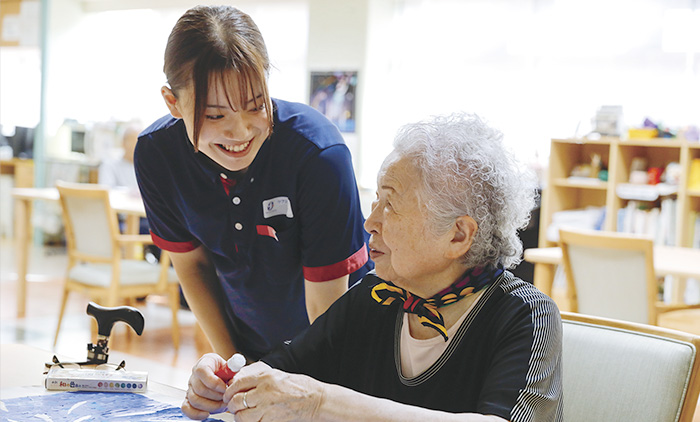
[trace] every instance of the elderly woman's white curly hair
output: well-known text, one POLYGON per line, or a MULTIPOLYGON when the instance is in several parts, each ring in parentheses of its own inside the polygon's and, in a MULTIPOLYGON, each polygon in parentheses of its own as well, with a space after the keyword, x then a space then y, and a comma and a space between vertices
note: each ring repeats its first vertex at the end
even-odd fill
POLYGON ((501 132, 489 126, 478 116, 470 114, 455 114, 447 116, 440 116, 402 127, 395 138, 392 156, 396 158, 408 158, 414 163, 423 185, 419 192, 419 199, 427 211, 432 230, 437 234, 445 233, 452 225, 458 216, 468 215, 478 223, 478 229, 470 249, 463 258, 468 267, 501 265, 506 268, 511 268, 521 262, 522 246, 517 231, 527 225, 536 199, 536 179, 533 172, 519 162, 503 145, 501 132))

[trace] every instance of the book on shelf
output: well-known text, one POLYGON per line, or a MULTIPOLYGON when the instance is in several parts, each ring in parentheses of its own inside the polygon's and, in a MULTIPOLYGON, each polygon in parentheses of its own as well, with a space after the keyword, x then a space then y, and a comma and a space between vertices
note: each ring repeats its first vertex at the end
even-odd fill
POLYGON ((661 202, 662 223, 665 229, 663 233, 665 240, 662 244, 671 246, 676 245, 676 214, 677 200, 670 198, 664 198, 661 202))
POLYGON ((654 239, 654 243, 658 245, 675 245, 676 211, 676 200, 668 198, 661 201, 661 206, 648 209, 643 209, 638 201, 630 200, 625 207, 620 209, 617 216, 617 232, 645 235, 649 236, 654 239))
POLYGON ((559 242, 559 228, 579 230, 602 230, 606 212, 605 207, 596 207, 592 206, 584 209, 575 209, 558 211, 552 214, 552 222, 547 228, 546 235, 546 239, 551 242, 559 242))
POLYGON ((647 225, 646 229, 646 233, 650 235, 656 242, 661 240, 661 234, 659 230, 659 226, 660 210, 658 207, 654 207, 647 212, 647 219, 646 223, 647 225))
POLYGON ((692 211, 690 213, 690 218, 688 227, 690 228, 691 232, 690 231, 691 247, 700 249, 700 212, 692 211))

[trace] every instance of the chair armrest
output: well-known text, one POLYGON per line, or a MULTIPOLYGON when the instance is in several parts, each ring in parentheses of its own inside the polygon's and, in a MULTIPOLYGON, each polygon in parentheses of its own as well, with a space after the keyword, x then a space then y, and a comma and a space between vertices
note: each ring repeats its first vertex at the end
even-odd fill
POLYGON ((679 310, 696 309, 700 309, 700 304, 692 304, 678 303, 676 304, 672 303, 668 303, 660 301, 657 301, 656 306, 657 312, 662 313, 679 310))
POLYGON ((150 235, 129 235, 119 234, 116 239, 118 243, 125 244, 141 243, 142 244, 153 244, 153 241, 150 235))

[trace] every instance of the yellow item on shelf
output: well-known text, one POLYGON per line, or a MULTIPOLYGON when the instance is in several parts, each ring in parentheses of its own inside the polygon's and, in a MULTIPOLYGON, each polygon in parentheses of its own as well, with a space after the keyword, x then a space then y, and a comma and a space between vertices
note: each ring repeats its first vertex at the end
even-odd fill
POLYGON ((700 190, 700 158, 692 159, 689 173, 688 184, 688 189, 695 190, 700 190))
POLYGON ((658 137, 658 129, 654 128, 629 128, 628 131, 628 139, 652 139, 658 137))

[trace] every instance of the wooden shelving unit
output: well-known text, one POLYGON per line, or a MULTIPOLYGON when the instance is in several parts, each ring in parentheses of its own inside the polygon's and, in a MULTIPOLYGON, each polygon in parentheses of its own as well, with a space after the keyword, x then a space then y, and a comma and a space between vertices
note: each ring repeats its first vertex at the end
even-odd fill
POLYGON ((605 137, 597 140, 579 139, 552 139, 547 182, 543 192, 540 220, 539 247, 557 246, 552 242, 547 240, 546 232, 552 221, 553 213, 565 210, 583 209, 589 206, 604 207, 606 211, 603 230, 616 231, 618 211, 627 205, 628 200, 618 197, 617 186, 629 182, 631 164, 635 157, 645 157, 649 167, 658 167, 665 168, 668 163, 677 161, 680 165, 680 181, 676 191, 672 196, 676 198, 676 211, 675 246, 690 247, 692 243, 690 215, 692 211, 700 212, 700 189, 688 190, 689 171, 692 160, 700 158, 700 143, 687 141, 682 139, 623 139, 612 137, 605 137), (571 171, 576 165, 590 162, 592 154, 600 155, 603 167, 608 169, 608 180, 570 178, 571 171))

